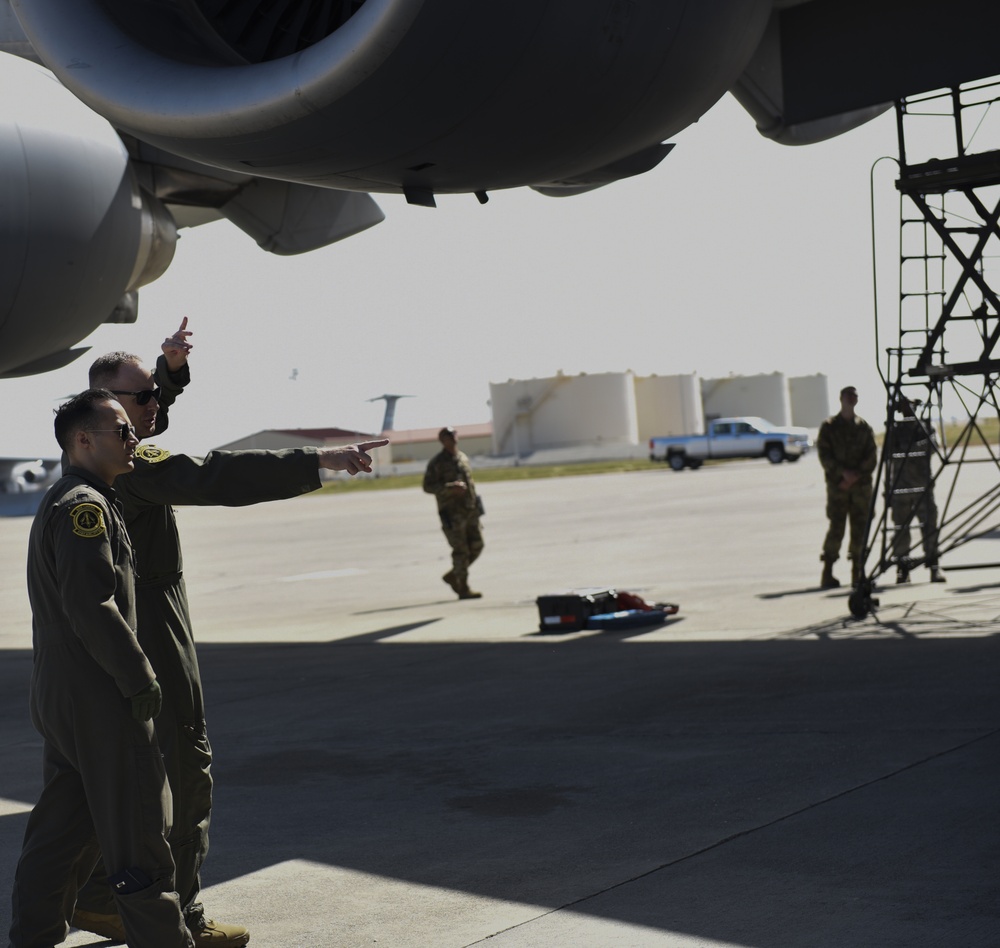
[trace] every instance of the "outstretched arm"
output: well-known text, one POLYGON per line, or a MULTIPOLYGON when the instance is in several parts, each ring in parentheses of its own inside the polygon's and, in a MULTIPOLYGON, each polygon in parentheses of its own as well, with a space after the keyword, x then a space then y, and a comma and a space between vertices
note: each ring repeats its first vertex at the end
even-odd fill
POLYGON ((342 470, 352 474, 371 470, 372 459, 367 451, 389 442, 381 440, 334 448, 303 448, 274 450, 214 451, 201 458, 162 451, 153 461, 137 458, 135 470, 115 485, 126 507, 133 505, 207 505, 242 506, 292 497, 318 489, 321 485, 319 469, 342 470))

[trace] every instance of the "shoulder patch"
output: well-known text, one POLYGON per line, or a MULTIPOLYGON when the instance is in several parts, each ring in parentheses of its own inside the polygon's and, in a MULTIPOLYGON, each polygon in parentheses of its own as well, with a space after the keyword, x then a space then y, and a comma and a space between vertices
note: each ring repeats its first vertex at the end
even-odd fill
POLYGON ((102 508, 96 504, 90 503, 79 503, 70 510, 69 515, 72 521, 74 534, 87 538, 102 536, 106 531, 102 508))
POLYGON ((157 463, 162 461, 170 456, 170 452, 152 445, 141 444, 135 449, 134 456, 143 460, 149 463, 157 463))

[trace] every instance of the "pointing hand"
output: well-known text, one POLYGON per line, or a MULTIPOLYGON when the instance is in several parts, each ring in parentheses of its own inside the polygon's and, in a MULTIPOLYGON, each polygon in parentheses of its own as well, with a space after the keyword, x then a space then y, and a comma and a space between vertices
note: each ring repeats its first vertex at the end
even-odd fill
POLYGON ((162 351, 166 359, 169 370, 174 372, 181 368, 188 360, 188 355, 193 346, 186 339, 194 333, 185 329, 188 323, 188 317, 184 317, 178 330, 171 336, 166 338, 161 346, 162 351))
POLYGON ((388 444, 388 438, 339 447, 320 449, 319 454, 320 468, 336 471, 345 471, 352 476, 362 471, 371 472, 372 458, 368 452, 375 448, 388 444))

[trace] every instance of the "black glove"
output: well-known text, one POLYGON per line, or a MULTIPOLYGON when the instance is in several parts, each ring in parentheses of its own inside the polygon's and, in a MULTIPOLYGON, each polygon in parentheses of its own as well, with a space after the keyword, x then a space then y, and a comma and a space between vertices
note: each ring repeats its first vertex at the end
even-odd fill
POLYGON ((162 692, 158 682, 154 679, 148 686, 138 692, 130 698, 133 718, 138 721, 148 721, 158 716, 162 705, 162 692))

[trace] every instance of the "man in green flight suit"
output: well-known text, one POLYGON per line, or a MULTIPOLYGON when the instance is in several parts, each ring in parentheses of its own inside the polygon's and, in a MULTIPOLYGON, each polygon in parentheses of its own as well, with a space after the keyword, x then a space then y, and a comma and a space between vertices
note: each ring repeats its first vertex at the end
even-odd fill
POLYGON ((11 948, 50 948, 66 938, 77 892, 103 855, 114 891, 114 905, 122 920, 123 941, 145 948, 191 948, 192 940, 182 915, 167 835, 171 800, 153 722, 160 705, 160 689, 153 669, 137 640, 133 553, 112 482, 133 468, 133 453, 138 440, 122 405, 105 389, 82 392, 56 411, 55 435, 69 462, 64 474, 42 499, 30 534, 27 567, 34 649, 30 705, 33 724, 43 737, 44 788, 30 816, 13 886, 11 948))
POLYGON ((821 556, 823 563, 821 588, 836 588, 841 584, 832 574, 833 563, 838 559, 847 520, 850 524, 849 556, 852 561, 852 585, 856 585, 861 574, 864 533, 867 523, 873 490, 872 474, 877 464, 877 451, 873 431, 869 424, 854 411, 859 398, 854 386, 847 386, 840 391, 841 411, 821 424, 816 443, 820 462, 824 470, 827 492, 826 512, 829 524, 821 556))
MULTIPOLYGON (((186 922, 198 947, 239 948, 249 942, 249 931, 241 925, 218 923, 207 918, 200 900, 200 871, 208 849, 208 832, 212 802, 211 751, 207 733, 202 688, 183 574, 182 556, 174 506, 195 505, 242 506, 297 496, 320 487, 319 469, 356 473, 371 470, 370 450, 388 442, 380 440, 333 448, 305 448, 274 451, 212 451, 203 458, 177 454, 144 443, 135 451, 135 470, 114 483, 124 507, 124 518, 135 547, 137 579, 138 638, 163 688, 163 709, 156 726, 174 802, 174 824, 169 839, 177 871, 177 886, 186 922)), ((175 393, 154 385, 154 377, 137 356, 118 352, 100 357, 91 368, 91 384, 102 384, 118 394, 140 440, 160 430, 158 415, 175 393)), ((112 938, 121 938, 121 924, 103 881, 97 876, 80 895, 74 920, 76 927, 112 938)), ((179 348, 185 362, 190 348, 185 336, 179 348)), ((180 377, 176 362, 168 366, 175 380, 180 377)))
POLYGON ((444 427, 438 434, 443 449, 431 459, 426 470, 423 485, 424 491, 435 495, 443 531, 452 549, 453 568, 441 578, 463 599, 480 598, 482 594, 470 589, 468 583, 468 569, 481 553, 484 546, 480 522, 483 510, 475 486, 468 457, 458 449, 457 433, 453 427, 444 427))

